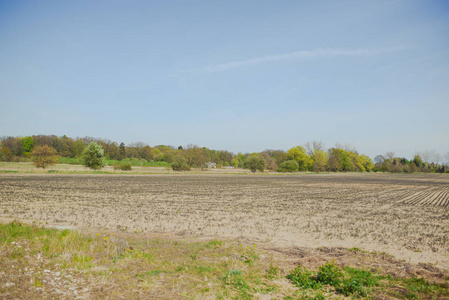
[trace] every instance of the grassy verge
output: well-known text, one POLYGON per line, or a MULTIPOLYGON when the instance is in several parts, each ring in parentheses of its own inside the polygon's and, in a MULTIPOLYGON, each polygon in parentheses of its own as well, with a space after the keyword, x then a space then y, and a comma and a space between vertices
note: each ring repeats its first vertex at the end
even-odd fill
POLYGON ((31 298, 36 297, 66 297, 85 296, 91 298, 116 298, 122 296, 127 298, 154 297, 170 299, 183 298, 229 298, 250 299, 265 294, 275 297, 282 297, 281 288, 274 283, 275 278, 265 276, 269 267, 266 260, 261 260, 255 246, 244 247, 242 245, 215 240, 191 243, 159 239, 147 240, 134 240, 130 238, 120 237, 104 231, 92 236, 82 234, 77 231, 51 229, 35 226, 29 226, 16 222, 0 226, 1 267, 0 278, 0 295, 7 297, 31 298))
POLYGON ((83 297, 95 299, 127 297, 132 298, 198 299, 210 298, 215 299, 302 299, 359 298, 438 299, 449 296, 447 280, 443 283, 431 283, 421 278, 395 278, 371 271, 347 267, 342 268, 331 262, 324 264, 315 271, 299 266, 288 273, 278 267, 275 260, 255 246, 217 240, 202 242, 188 242, 165 239, 134 239, 129 236, 120 236, 104 231, 89 235, 70 230, 58 230, 13 222, 9 224, 0 224, 0 297, 9 298, 70 298, 83 297))

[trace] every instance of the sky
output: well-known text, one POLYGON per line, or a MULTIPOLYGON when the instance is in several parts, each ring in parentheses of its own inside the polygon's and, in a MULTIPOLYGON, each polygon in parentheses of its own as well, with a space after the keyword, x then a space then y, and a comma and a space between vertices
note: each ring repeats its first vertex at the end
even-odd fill
POLYGON ((268 149, 287 149, 311 141, 320 141, 330 148, 336 143, 352 145, 359 152, 373 157, 392 150, 397 156, 412 157, 416 152, 435 151, 443 155, 449 152, 449 1, 418 0, 366 1, 271 1, 171 1, 111 0, 43 1, 0 0, 0 136, 25 136, 43 134, 74 137, 90 136, 128 143, 140 141, 153 146, 162 144, 175 146, 191 144, 235 152, 258 152, 268 149))

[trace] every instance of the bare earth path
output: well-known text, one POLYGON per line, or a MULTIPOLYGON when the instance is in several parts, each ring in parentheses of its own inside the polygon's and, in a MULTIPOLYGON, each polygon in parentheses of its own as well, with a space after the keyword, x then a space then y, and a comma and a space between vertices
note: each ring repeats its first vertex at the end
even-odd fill
POLYGON ((368 250, 383 251, 412 263, 425 262, 449 270, 449 176, 442 174, 408 175, 402 174, 328 174, 287 176, 274 175, 135 175, 37 174, 20 174, 0 174, 0 217, 73 226, 80 228, 102 228, 115 231, 168 233, 180 235, 234 237, 271 244, 279 248, 310 247, 356 247, 368 250))

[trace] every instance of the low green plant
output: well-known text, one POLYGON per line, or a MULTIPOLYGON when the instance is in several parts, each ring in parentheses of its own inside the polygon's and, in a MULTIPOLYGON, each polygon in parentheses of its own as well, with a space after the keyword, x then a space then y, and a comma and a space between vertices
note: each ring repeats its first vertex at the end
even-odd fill
POLYGON ((248 246, 245 248, 240 244, 240 248, 242 252, 241 257, 245 263, 249 264, 251 267, 255 261, 259 259, 259 255, 256 250, 256 245, 254 244, 253 243, 252 247, 248 246))
POLYGON ((116 164, 113 166, 114 170, 116 170, 128 171, 132 170, 132 166, 131 163, 127 162, 122 163, 116 164))
POLYGON ((215 247, 220 247, 225 245, 225 242, 223 241, 216 240, 212 240, 204 244, 204 247, 208 248, 215 247))
POLYGON ((301 288, 310 289, 308 288, 316 289, 320 288, 321 284, 315 280, 314 279, 313 273, 311 271, 307 270, 307 268, 302 266, 298 266, 288 274, 287 277, 289 279, 297 286, 301 288))
POLYGON ((158 270, 151 270, 153 271, 149 271, 145 273, 146 275, 151 276, 156 276, 162 273, 164 273, 164 271, 158 270))
POLYGON ((272 262, 270 262, 270 267, 266 270, 266 274, 265 277, 269 279, 272 279, 280 276, 280 270, 278 266, 272 262))
POLYGON ((315 280, 323 284, 328 284, 332 286, 338 286, 343 278, 343 273, 340 268, 336 266, 334 261, 330 262, 328 262, 324 265, 320 266, 317 274, 315 280))
POLYGON ((240 293, 239 294, 236 298, 241 299, 252 299, 253 297, 251 294, 252 290, 248 283, 246 281, 241 271, 236 269, 231 269, 227 271, 226 271, 225 275, 222 278, 223 283, 226 285, 231 287, 231 289, 236 290, 240 293))
POLYGON ((359 297, 357 296, 367 297, 370 293, 370 288, 376 286, 381 278, 381 276, 375 276, 369 271, 346 267, 342 269, 335 265, 334 261, 332 261, 320 266, 316 275, 312 272, 301 266, 296 268, 286 277, 299 287, 307 289, 319 289, 326 285, 334 287, 336 292, 348 296, 359 297))
POLYGON ((449 288, 448 284, 440 283, 431 283, 423 278, 411 277, 413 278, 404 278, 392 279, 400 284, 405 286, 409 292, 407 298, 420 298, 414 293, 433 295, 437 297, 442 296, 449 296, 449 288))

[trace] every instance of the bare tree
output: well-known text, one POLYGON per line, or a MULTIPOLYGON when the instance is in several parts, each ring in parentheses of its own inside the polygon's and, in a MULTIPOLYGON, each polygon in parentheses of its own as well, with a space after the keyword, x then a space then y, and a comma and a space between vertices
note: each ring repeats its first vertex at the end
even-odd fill
POLYGON ((343 144, 337 143, 335 144, 335 148, 344 150, 350 152, 356 152, 356 148, 353 146, 352 146, 348 143, 343 144))
POLYGON ((382 155, 377 155, 374 159, 374 163, 377 164, 381 164, 385 161, 385 157, 382 155))
POLYGON ((438 153, 434 150, 433 150, 429 152, 429 159, 430 161, 428 162, 435 164, 439 164, 441 161, 441 157, 439 153, 438 153))
POLYGON ((395 158, 395 153, 391 151, 389 153, 388 151, 385 155, 387 159, 392 160, 393 160, 394 156, 395 158))
POLYGON ((148 145, 143 142, 139 141, 137 142, 135 142, 128 145, 128 147, 134 147, 138 149, 142 149, 144 147, 148 145))
POLYGON ((449 167, 449 152, 447 152, 445 156, 445 163, 444 164, 449 167))
POLYGON ((304 147, 306 150, 308 155, 313 155, 316 151, 320 150, 324 150, 325 146, 323 142, 319 141, 313 141, 311 142, 307 142, 304 146, 304 147))
POLYGON ((423 151, 425 152, 421 152, 420 155, 423 161, 427 163, 430 163, 430 152, 428 151, 423 151))

